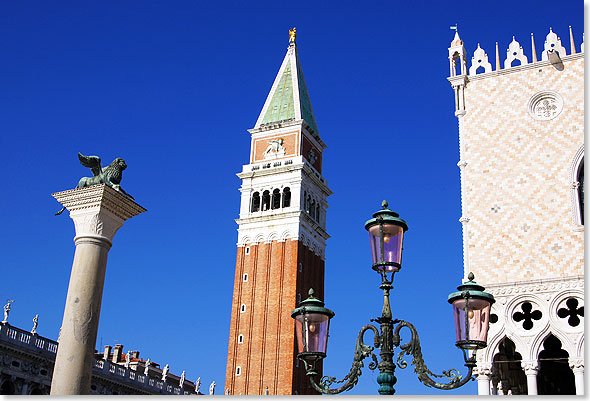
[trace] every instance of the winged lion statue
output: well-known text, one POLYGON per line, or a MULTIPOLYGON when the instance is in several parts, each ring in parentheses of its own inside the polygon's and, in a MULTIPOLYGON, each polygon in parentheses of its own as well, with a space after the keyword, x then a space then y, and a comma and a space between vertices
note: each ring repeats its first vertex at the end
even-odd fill
MULTIPOLYGON (((102 169, 100 156, 85 156, 78 152, 78 157, 82 165, 91 169, 94 177, 84 177, 80 179, 76 188, 77 189, 97 184, 101 184, 103 183, 127 196, 132 199, 135 199, 123 190, 120 185, 122 178, 122 173, 128 166, 122 158, 117 158, 108 166, 102 169)), ((58 212, 54 214, 57 215, 61 214, 65 210, 65 206, 58 212)))

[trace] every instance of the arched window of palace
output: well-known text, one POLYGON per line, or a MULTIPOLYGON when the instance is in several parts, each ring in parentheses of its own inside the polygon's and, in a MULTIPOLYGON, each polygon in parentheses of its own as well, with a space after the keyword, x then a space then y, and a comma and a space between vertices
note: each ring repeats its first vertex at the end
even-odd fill
POLYGON ((254 194, 252 196, 251 208, 251 212, 258 212, 260 209, 260 196, 259 192, 254 192, 254 194))
POLYGON ((281 197, 280 190, 278 189, 274 189, 273 192, 272 197, 271 208, 274 209, 279 209, 281 204, 281 197))
POLYGON ((13 395, 16 393, 16 389, 15 385, 8 379, 4 381, 0 387, 0 394, 3 395, 13 395))
POLYGON ((262 211, 265 211, 270 209, 270 191, 266 190, 263 192, 262 199, 262 211))

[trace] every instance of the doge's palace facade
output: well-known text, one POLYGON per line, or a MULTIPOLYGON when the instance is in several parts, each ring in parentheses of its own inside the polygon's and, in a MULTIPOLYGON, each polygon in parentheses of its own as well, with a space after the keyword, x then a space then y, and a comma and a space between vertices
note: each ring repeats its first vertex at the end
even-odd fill
POLYGON ((570 27, 569 50, 552 29, 538 48, 531 33, 529 53, 525 54, 522 46, 514 37, 504 53, 496 43, 495 69, 484 50, 477 45, 469 67, 463 42, 457 32, 449 50, 450 78, 455 97, 455 112, 459 125, 460 161, 464 265, 464 276, 473 271, 478 280, 497 298, 491 312, 488 346, 477 354, 478 394, 583 394, 584 350, 584 239, 583 210, 584 122, 584 58, 583 43, 576 48, 570 27))

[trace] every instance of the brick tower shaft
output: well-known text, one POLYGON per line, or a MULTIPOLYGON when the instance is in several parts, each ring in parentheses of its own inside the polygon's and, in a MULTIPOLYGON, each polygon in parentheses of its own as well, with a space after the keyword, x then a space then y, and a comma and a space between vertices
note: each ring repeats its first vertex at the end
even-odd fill
POLYGON ((320 138, 302 72, 293 35, 281 67, 254 128, 250 130, 251 138, 250 161, 237 176, 242 179, 240 216, 238 223, 238 242, 226 377, 225 392, 234 395, 265 395, 317 394, 310 386, 303 364, 297 360, 294 322, 290 315, 311 287, 323 299, 325 242, 329 237, 325 230, 327 199, 331 192, 322 176, 322 154, 326 146, 320 138))

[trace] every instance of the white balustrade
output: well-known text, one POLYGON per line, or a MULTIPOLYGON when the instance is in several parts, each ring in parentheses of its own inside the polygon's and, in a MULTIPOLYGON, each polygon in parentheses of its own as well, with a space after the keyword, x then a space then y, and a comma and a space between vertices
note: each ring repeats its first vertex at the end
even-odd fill
POLYGON ((8 328, 7 333, 8 337, 11 339, 16 340, 17 331, 13 330, 15 329, 8 328))
POLYGON ((30 335, 29 335, 25 333, 20 333, 20 336, 19 341, 23 342, 24 343, 30 343, 30 335))

